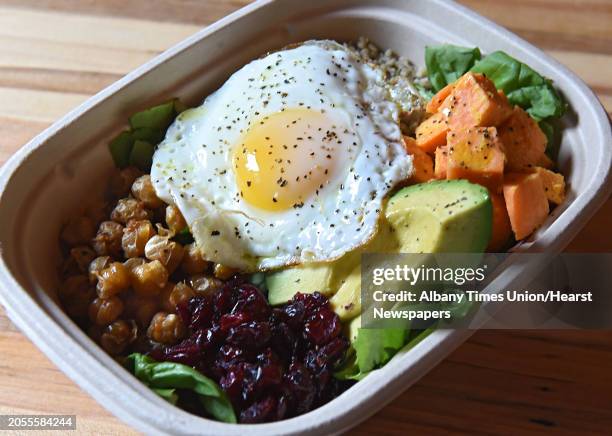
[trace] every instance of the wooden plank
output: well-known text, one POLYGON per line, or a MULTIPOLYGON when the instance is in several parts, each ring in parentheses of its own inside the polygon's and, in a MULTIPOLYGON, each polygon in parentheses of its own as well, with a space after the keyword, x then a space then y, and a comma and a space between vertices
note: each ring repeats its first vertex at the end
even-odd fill
POLYGON ((190 25, 186 24, 162 23, 155 21, 140 19, 82 15, 44 10, 32 10, 8 7, 0 7, 0 38, 6 37, 14 39, 32 40, 89 47, 113 49, 131 52, 142 52, 153 54, 164 50, 173 44, 180 41, 199 30, 201 26, 190 25))

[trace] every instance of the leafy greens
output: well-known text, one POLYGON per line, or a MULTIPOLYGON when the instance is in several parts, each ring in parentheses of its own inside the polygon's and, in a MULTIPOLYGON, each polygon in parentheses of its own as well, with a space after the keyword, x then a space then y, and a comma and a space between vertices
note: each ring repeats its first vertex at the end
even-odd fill
MULTIPOLYGON (((566 104, 553 86, 551 80, 544 77, 525 64, 515 59, 502 51, 496 51, 481 58, 479 48, 468 48, 451 45, 426 46, 425 60, 430 83, 435 93, 454 81, 468 71, 484 74, 493 81, 497 88, 503 90, 511 104, 518 105, 528 112, 532 118, 539 122, 549 118, 556 118, 562 116, 566 109, 566 104)), ((545 129, 549 126, 542 128, 547 134, 552 132, 545 129)))
POLYGON ((205 411, 219 421, 230 423, 237 423, 233 407, 225 394, 215 382, 191 367, 173 362, 158 362, 147 356, 139 353, 135 353, 128 356, 126 362, 126 367, 142 382, 163 398, 175 405, 180 397, 180 390, 191 390, 197 395, 205 411))

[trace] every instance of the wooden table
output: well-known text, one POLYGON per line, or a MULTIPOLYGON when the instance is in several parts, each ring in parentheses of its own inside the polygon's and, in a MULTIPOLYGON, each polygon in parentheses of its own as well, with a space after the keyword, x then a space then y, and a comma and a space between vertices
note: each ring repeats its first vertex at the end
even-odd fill
MULTIPOLYGON (((546 431, 609 433, 612 426, 612 333, 602 331, 524 332, 479 332, 413 387, 356 430, 356 434, 393 434, 455 432, 516 434, 546 431)), ((0 162, 48 125, 77 104, 169 46, 244 4, 248 0, 0 0, 0 162)), ((596 92, 610 114, 612 107, 612 0, 464 0, 466 4, 541 47, 581 76, 596 92)), ((0 307, 0 414, 41 413, 77 414, 79 433, 126 434, 134 432, 111 415, 65 376, 11 324, 0 307)), ((577 251, 611 251, 612 239, 609 222, 612 217, 612 200, 608 202, 569 247, 577 251)))

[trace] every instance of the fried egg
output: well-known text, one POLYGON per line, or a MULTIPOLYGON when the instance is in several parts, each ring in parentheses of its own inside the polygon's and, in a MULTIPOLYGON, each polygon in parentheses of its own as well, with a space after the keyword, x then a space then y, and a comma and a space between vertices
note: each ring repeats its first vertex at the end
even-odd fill
POLYGON ((364 63, 341 45, 332 41, 309 41, 296 47, 272 53, 251 62, 236 72, 198 107, 184 112, 178 116, 154 154, 151 176, 158 196, 181 210, 198 245, 208 260, 247 271, 265 270, 298 263, 332 260, 364 244, 375 235, 385 196, 412 172, 412 159, 404 150, 398 121, 399 109, 389 96, 380 71, 364 63))

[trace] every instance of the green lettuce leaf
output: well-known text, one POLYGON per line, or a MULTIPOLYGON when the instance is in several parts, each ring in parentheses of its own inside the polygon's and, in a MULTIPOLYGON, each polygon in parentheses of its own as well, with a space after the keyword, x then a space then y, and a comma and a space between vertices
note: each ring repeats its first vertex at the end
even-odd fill
POLYGON ((472 67, 471 71, 484 74, 493 81, 498 89, 502 89, 511 103, 519 106, 526 110, 535 120, 539 121, 551 117, 559 117, 563 115, 566 109, 566 105, 552 85, 552 81, 544 77, 525 64, 500 51, 496 51, 486 56, 472 67))
POLYGON ((197 394, 205 411, 219 421, 233 423, 237 422, 233 408, 228 398, 216 383, 191 367, 173 362, 157 362, 148 356, 138 353, 127 356, 126 366, 138 379, 172 404, 176 404, 179 398, 178 389, 190 390, 197 394))
POLYGON ((178 114, 185 110, 187 106, 176 98, 167 102, 136 113, 129 118, 130 128, 122 132, 109 143, 109 149, 115 164, 118 168, 124 168, 130 165, 136 166, 143 171, 148 172, 151 166, 152 158, 156 145, 163 140, 167 129, 178 114))
POLYGON ((479 48, 469 48, 447 44, 436 46, 427 46, 425 50, 425 59, 429 81, 435 93, 440 90, 450 83, 452 83, 472 68, 476 61, 482 57, 479 48))
POLYGON ((357 333, 357 337, 353 343, 354 355, 350 357, 340 370, 334 374, 335 378, 346 380, 360 380, 364 377, 371 371, 384 365, 404 346, 407 336, 409 330, 396 328, 381 329, 365 328, 360 328, 357 333))
POLYGON ((561 117, 565 113, 566 104, 553 86, 551 80, 544 77, 528 66, 502 51, 496 51, 482 58, 478 48, 470 48, 451 45, 440 45, 426 48, 425 58, 429 80, 434 91, 438 91, 448 84, 454 81, 468 71, 482 73, 492 80, 497 88, 503 90, 511 104, 520 106, 528 112, 533 119, 540 121, 549 118, 561 117))

